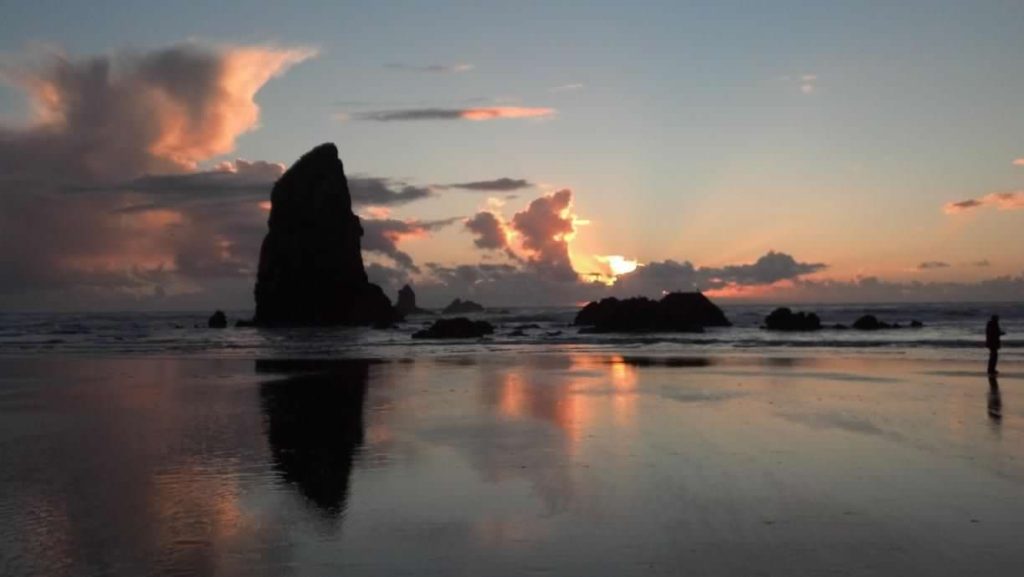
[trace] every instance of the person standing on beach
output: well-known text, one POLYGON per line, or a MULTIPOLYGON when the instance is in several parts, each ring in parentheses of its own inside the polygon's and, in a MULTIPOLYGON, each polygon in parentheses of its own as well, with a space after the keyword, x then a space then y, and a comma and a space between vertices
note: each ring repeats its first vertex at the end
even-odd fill
POLYGON ((1005 334, 1000 328, 998 315, 993 315, 988 322, 986 328, 986 346, 989 350, 988 373, 990 375, 998 374, 996 367, 998 360, 998 351, 1001 347, 1001 336, 1005 334))

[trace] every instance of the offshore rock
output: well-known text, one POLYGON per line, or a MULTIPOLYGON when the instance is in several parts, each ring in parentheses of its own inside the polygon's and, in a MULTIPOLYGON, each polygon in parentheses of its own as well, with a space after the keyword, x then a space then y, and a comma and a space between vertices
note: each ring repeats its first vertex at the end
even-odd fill
POLYGON ((482 312, 486 309, 481 305, 470 300, 463 301, 457 298, 442 310, 443 314, 465 314, 482 312))
POLYGON ((765 319, 765 329, 776 331, 813 331, 820 330, 822 326, 819 318, 815 313, 795 312, 785 306, 774 310, 765 319))
POLYGON ((417 339, 431 338, 436 339, 458 339, 477 338, 494 333, 494 326, 485 321, 474 321, 464 317, 458 317, 449 319, 440 319, 434 322, 429 328, 416 332, 412 336, 417 339))
POLYGON ((226 328, 228 323, 227 318, 224 312, 220 310, 216 310, 208 319, 208 323, 207 324, 208 328, 226 328))
POLYGON ((612 297, 589 303, 577 315, 573 324, 583 326, 587 332, 703 332, 704 327, 717 327, 732 326, 721 309, 700 292, 691 293, 670 293, 657 302, 641 296, 622 300, 612 297))
POLYGON ((321 144, 304 155, 275 182, 271 195, 272 206, 268 223, 269 230, 262 244, 255 292, 256 308, 254 324, 264 326, 341 325, 388 325, 395 319, 394 310, 381 288, 368 282, 361 254, 362 227, 359 218, 352 212, 351 199, 343 166, 334 143, 321 144))
POLYGON ((430 311, 425 310, 418 307, 416 301, 416 296, 412 288, 407 283, 399 291, 397 301, 395 308, 397 314, 402 317, 417 314, 430 314, 430 311))

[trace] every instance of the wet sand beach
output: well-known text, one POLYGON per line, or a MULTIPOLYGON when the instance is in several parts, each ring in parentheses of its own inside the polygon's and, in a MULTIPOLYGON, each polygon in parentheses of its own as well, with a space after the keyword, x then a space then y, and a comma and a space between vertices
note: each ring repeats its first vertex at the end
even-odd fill
POLYGON ((1024 368, 1009 363, 991 384, 980 364, 831 355, 639 356, 565 352, 554 354, 448 356, 416 360, 263 361, 172 358, 0 358, 0 573, 7 575, 682 575, 989 575, 1013 573, 1024 563, 1024 368))

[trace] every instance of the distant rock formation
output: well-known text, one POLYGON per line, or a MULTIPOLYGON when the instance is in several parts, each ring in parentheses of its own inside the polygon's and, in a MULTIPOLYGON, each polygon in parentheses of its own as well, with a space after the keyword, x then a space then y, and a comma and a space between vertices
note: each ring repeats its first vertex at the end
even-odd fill
POLYGON ((391 303, 378 286, 368 282, 361 254, 361 238, 363 231, 359 218, 352 212, 350 195, 342 163, 334 143, 321 144, 304 155, 275 182, 271 195, 272 206, 268 223, 269 230, 262 244, 255 292, 256 308, 254 323, 263 326, 391 324, 395 317, 391 303))
POLYGON ((867 314, 858 318, 852 325, 854 329, 866 331, 899 328, 899 325, 891 325, 881 321, 873 315, 867 314))
POLYGON ((430 311, 422 309, 417 306, 415 293, 407 283, 399 291, 397 301, 395 308, 397 314, 402 317, 417 314, 430 314, 430 311))
POLYGON ((436 321, 428 328, 414 333, 412 338, 423 339, 427 338, 440 339, 456 339, 477 338, 494 333, 494 326, 485 321, 474 321, 464 317, 458 317, 449 319, 440 319, 436 321))
POLYGON ((470 300, 463 301, 457 298, 442 310, 443 314, 465 314, 482 312, 486 309, 481 305, 470 300))
POLYGON ((925 327, 923 323, 917 320, 912 320, 908 325, 901 325, 898 323, 888 323, 880 320, 873 315, 869 314, 860 317, 851 325, 854 329, 866 331, 894 329, 908 328, 912 328, 916 329, 925 327))
POLYGON ((207 325, 210 328, 226 328, 228 323, 227 322, 227 318, 224 312, 220 310, 217 310, 209 317, 207 325))
POLYGON ((795 312, 785 306, 774 310, 766 317, 764 329, 778 331, 814 331, 822 329, 820 318, 814 313, 795 312))
POLYGON ((577 314, 574 325, 583 326, 587 332, 702 332, 705 327, 715 327, 732 326, 721 309, 699 292, 691 293, 672 293, 657 301, 642 297, 620 300, 613 297, 590 303, 577 314))

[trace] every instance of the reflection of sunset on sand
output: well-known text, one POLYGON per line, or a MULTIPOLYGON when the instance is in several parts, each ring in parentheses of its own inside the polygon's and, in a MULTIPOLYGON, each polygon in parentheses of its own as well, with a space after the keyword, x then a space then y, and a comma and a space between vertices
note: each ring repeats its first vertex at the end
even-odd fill
POLYGON ((510 356, 479 354, 395 362, 335 361, 259 361, 207 361, 198 359, 70 360, 59 365, 0 358, 10 394, 0 399, 5 418, 0 456, 8 470, 31 476, 38 466, 61 474, 34 479, 31 489, 0 477, 0 505, 15 522, 1 529, 10 574, 74 575, 116 567, 227 575, 336 573, 521 574, 530 568, 557 574, 623 575, 651 566, 656 574, 676 574, 679 567, 702 567, 714 575, 748 575, 750 567, 777 567, 782 574, 820 574, 840 566, 851 573, 892 574, 912 566, 929 575, 982 574, 1021 560, 1015 528, 1024 512, 1016 495, 1024 478, 1021 376, 1008 364, 995 399, 988 381, 958 363, 855 357, 673 356, 577 353, 510 356), (24 419, 26 406, 49 415, 42 429, 24 419))

